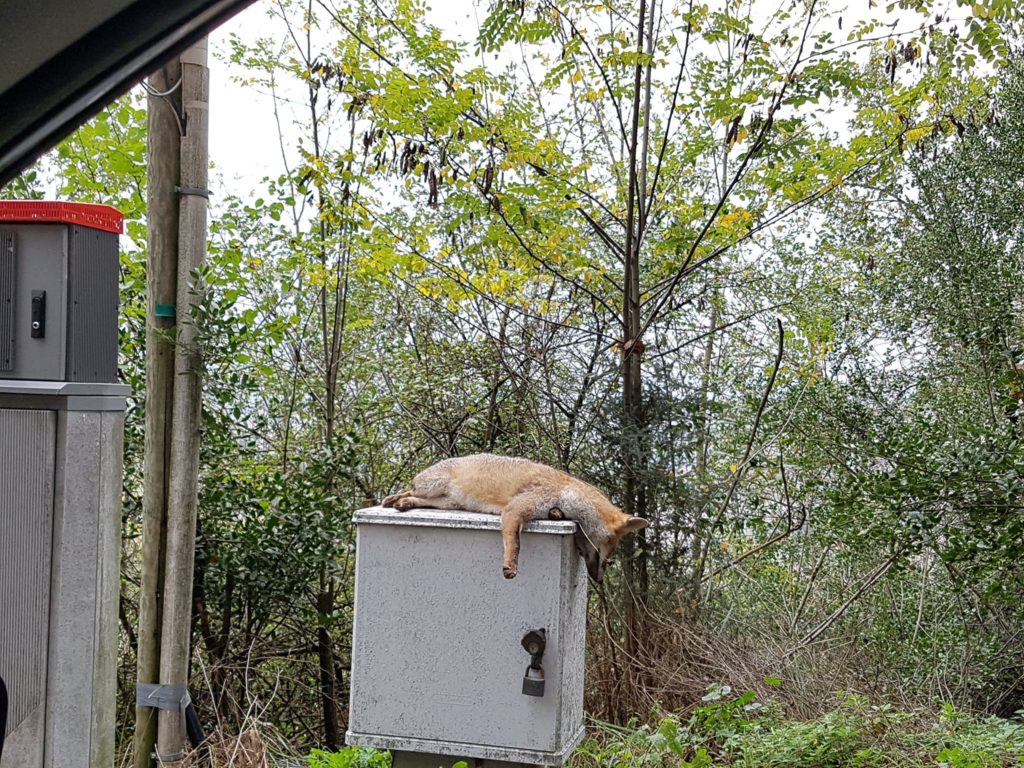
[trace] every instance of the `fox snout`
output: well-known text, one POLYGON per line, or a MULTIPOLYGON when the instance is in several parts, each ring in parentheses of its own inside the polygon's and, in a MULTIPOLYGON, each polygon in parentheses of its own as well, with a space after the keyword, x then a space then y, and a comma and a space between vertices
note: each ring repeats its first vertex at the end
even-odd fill
MULTIPOLYGON (((574 539, 577 551, 584 561, 589 575, 596 583, 601 583, 606 565, 606 561, 602 559, 597 549, 592 543, 583 530, 578 521, 574 521, 575 525, 574 539)), ((559 507, 552 507, 548 513, 548 518, 555 520, 566 520, 565 515, 559 507)))
POLYGON ((598 537, 596 541, 588 535, 583 523, 576 520, 575 542, 577 551, 583 559, 590 577, 598 584, 602 583, 605 570, 622 537, 630 533, 640 530, 649 524, 644 518, 623 516, 618 524, 613 526, 609 535, 605 537, 595 533, 598 537))
POLYGON ((574 536, 577 551, 583 559, 590 577, 597 583, 601 584, 606 564, 605 560, 577 521, 574 536))

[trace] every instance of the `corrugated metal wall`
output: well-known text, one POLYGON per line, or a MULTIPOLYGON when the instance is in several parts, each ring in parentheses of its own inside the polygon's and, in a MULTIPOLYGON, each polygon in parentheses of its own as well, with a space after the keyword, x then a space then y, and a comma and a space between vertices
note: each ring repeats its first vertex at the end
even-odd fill
POLYGON ((45 694, 52 527, 56 415, 55 411, 0 409, 0 487, 5 491, 0 497, 0 674, 6 682, 10 698, 7 733, 11 732, 43 699, 45 694))

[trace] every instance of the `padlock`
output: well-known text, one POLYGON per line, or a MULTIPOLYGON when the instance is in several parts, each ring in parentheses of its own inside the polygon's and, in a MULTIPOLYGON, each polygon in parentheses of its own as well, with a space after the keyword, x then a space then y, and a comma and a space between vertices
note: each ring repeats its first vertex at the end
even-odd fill
POLYGON ((522 693, 529 696, 542 697, 544 696, 545 683, 543 669, 539 667, 528 666, 524 675, 523 682, 522 693))

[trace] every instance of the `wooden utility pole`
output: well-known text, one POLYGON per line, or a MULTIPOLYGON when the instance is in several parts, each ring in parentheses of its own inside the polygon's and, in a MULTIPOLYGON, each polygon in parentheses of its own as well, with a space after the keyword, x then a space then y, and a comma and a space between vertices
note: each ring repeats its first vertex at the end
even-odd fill
MULTIPOLYGON (((160 683, 172 686, 187 686, 191 629, 191 606, 198 493, 198 476, 201 420, 202 362, 195 340, 196 332, 191 310, 199 297, 193 276, 205 260, 207 228, 208 121, 208 94, 207 43, 204 39, 181 54, 183 124, 179 194, 179 241, 177 275, 177 344, 175 349, 170 456, 165 572, 161 638, 160 683)), ((157 747, 163 765, 177 766, 183 753, 185 734, 182 709, 160 709, 157 747)))
MULTIPOLYGON (((161 614, 164 574, 164 545, 166 529, 167 480, 170 457, 168 434, 173 387, 174 340, 177 274, 178 230, 178 198, 176 189, 180 176, 181 64, 176 59, 149 77, 148 99, 147 270, 146 387, 141 577, 137 658, 137 682, 157 684, 159 677, 161 614)), ((156 709, 138 705, 134 738, 134 768, 149 768, 156 739, 156 709)))
MULTIPOLYGON (((207 44, 205 38, 183 53, 175 65, 180 78, 151 97, 150 107, 169 112, 174 125, 173 147, 155 145, 170 138, 169 132, 150 136, 150 152, 177 154, 177 176, 168 206, 158 212, 150 208, 150 229, 157 223, 173 230, 176 247, 150 253, 150 326, 146 337, 161 335, 161 317, 171 314, 169 327, 177 327, 169 351, 158 342, 160 380, 154 355, 150 353, 146 379, 161 388, 151 411, 148 403, 154 392, 147 392, 147 430, 146 479, 154 471, 152 492, 147 485, 146 498, 153 497, 152 520, 147 513, 143 531, 162 536, 158 544, 144 538, 143 555, 159 559, 143 565, 143 600, 150 604, 145 615, 148 649, 139 653, 139 682, 152 682, 182 690, 187 686, 191 631, 191 605, 197 509, 201 417, 202 363, 191 313, 202 289, 194 281, 195 272, 205 261, 207 229, 208 93, 207 44), (171 103, 153 105, 153 99, 166 99, 172 89, 179 96, 171 103), (175 102, 179 107, 177 112, 166 109, 175 102)), ((184 754, 185 730, 181 708, 160 709, 158 716, 157 752, 162 766, 178 766, 184 754)), ((152 743, 152 709, 142 715, 136 735, 135 768, 148 767, 152 743)), ((150 239, 166 246, 171 236, 150 232, 150 239)))

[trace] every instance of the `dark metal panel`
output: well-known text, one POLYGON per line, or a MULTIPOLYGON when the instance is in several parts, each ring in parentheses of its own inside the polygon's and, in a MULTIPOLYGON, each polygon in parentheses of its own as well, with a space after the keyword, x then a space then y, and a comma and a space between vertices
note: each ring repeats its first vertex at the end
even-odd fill
POLYGON ((0 230, 0 371, 14 371, 15 333, 16 251, 16 234, 10 230, 0 230))
POLYGON ((9 78, 14 84, 0 92, 0 185, 4 184, 35 159, 128 88, 254 0, 136 0, 127 4, 124 10, 102 21, 93 14, 79 12, 81 4, 78 0, 62 0, 60 9, 51 8, 22 16, 19 23, 0 28, 6 38, 25 38, 46 49, 45 63, 34 67, 30 62, 9 78), (78 22, 75 30, 63 29, 58 37, 46 31, 56 18, 78 22))
POLYGON ((10 697, 10 709, 7 728, 8 735, 43 702, 46 680, 48 622, 55 466, 56 413, 48 411, 2 409, 0 413, 0 674, 6 682, 10 697))
POLYGON ((68 264, 68 314, 66 378, 70 381, 87 382, 115 382, 117 378, 118 292, 118 239, 116 235, 72 224, 69 229, 68 264))
POLYGON ((54 52, 71 46, 81 37, 84 29, 96 28, 132 4, 132 0, 90 0, 76 5, 72 14, 67 0, 32 0, 32 2, 0 2, 0 30, 19 30, 21 34, 6 34, 0 54, 0 92, 16 84, 19 77, 44 65, 54 52))

